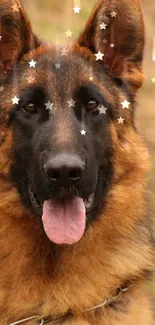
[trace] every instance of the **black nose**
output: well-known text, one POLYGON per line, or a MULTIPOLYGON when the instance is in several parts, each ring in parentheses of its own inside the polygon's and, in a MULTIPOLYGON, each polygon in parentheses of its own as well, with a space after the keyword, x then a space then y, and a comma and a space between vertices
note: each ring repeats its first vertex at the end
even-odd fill
POLYGON ((49 179, 54 182, 58 183, 62 186, 66 186, 71 185, 78 181, 81 177, 85 166, 85 162, 79 157, 77 155, 69 154, 63 154, 65 153, 57 155, 51 159, 49 159, 44 167, 45 172, 48 178, 49 179))

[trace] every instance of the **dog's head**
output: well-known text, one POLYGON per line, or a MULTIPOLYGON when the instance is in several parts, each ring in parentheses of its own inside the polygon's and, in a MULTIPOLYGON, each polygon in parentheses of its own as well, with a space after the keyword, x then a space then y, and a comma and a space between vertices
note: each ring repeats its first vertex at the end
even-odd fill
POLYGON ((138 0, 105 0, 99 1, 87 24, 85 29, 76 43, 65 48, 58 48, 40 43, 34 35, 19 1, 3 0, 0 5, 1 25, 0 56, 1 100, 1 138, 1 157, 1 175, 10 175, 26 207, 42 217, 45 231, 50 240, 56 243, 76 243, 82 236, 86 228, 100 213, 106 203, 106 196, 111 185, 117 179, 131 167, 133 145, 132 136, 135 132, 133 119, 134 107, 134 97, 143 80, 142 67, 141 69, 144 41, 143 20, 138 0), (126 147, 120 155, 116 151, 126 147), (119 164, 117 160, 121 161, 118 169, 114 166, 119 164))

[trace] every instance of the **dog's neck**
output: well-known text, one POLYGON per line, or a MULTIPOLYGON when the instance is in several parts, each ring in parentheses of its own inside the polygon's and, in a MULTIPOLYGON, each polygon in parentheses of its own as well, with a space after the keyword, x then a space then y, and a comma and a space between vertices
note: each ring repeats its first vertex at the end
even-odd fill
MULTIPOLYGON (((24 323, 25 324, 30 321, 39 321, 39 325, 47 324, 49 323, 54 325, 55 324, 62 323, 68 320, 74 316, 74 313, 70 311, 64 315, 51 317, 42 318, 38 316, 31 316, 14 322, 7 325, 19 325, 24 323)), ((116 293, 116 295, 99 303, 99 304, 92 307, 83 311, 83 314, 85 314, 90 311, 96 311, 97 309, 101 309, 105 307, 110 307, 111 305, 115 305, 115 302, 116 304, 121 297, 122 299, 123 294, 127 292, 129 290, 130 284, 120 287, 122 288, 117 288, 116 293)))
MULTIPOLYGON (((78 313, 85 309, 89 309, 102 301, 104 297, 108 297, 115 296, 115 293, 111 294, 114 288, 120 287, 124 281, 140 277, 143 271, 149 271, 152 266, 152 248, 150 242, 150 235, 147 229, 147 218, 141 213, 145 212, 143 208, 143 194, 140 186, 129 187, 124 197, 124 184, 116 184, 108 195, 106 205, 102 214, 95 222, 91 224, 81 241, 75 245, 69 246, 58 246, 51 243, 46 236, 41 225, 41 220, 23 208, 16 192, 8 189, 7 195, 1 192, 0 195, 0 222, 3 226, 0 239, 1 274, 3 275, 3 279, 5 290, 4 294, 6 295, 5 304, 8 310, 7 315, 8 319, 21 319, 23 314, 30 315, 38 315, 65 314, 70 309, 78 313), (135 216, 135 226, 131 228, 130 219, 131 214, 135 216), (123 197, 123 203, 117 204, 119 192, 119 197, 123 197), (6 293, 5 281, 10 284, 6 293), (131 202, 127 209, 123 210, 127 202, 131 202), (110 213, 114 206, 115 213, 110 213), (126 228, 123 227, 125 222, 126 228), (81 296, 81 289, 83 293, 81 296), (77 302, 77 295, 79 298, 77 302)), ((1 316, 6 318, 6 311, 4 315, 2 309, 1 316)), ((3 285, 1 291, 3 297, 3 285)))

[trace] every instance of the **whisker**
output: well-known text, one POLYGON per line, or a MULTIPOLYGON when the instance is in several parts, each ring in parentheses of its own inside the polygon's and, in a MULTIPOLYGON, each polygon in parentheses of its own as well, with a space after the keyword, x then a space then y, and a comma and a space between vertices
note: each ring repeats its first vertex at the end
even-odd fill
POLYGON ((29 174, 26 176, 22 178, 21 178, 17 181, 18 183, 23 180, 27 179, 34 174, 32 173, 30 174, 29 174))

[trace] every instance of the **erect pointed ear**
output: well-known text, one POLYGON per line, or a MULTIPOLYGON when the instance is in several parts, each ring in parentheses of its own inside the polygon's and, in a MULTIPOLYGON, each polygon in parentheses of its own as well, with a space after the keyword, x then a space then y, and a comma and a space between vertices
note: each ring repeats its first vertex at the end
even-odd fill
POLYGON ((19 1, 20 0, 1 0, 0 3, 0 81, 6 78, 9 71, 13 69, 14 64, 18 61, 23 54, 28 52, 39 45, 37 40, 35 36, 33 35, 30 23, 29 22, 19 1))
POLYGON ((120 78, 127 82, 133 93, 142 85, 143 80, 142 65, 144 42, 144 27, 142 14, 140 6, 139 0, 100 0, 97 4, 88 22, 84 31, 81 35, 78 42, 80 45, 88 48, 95 54, 99 51, 104 54, 103 61, 105 65, 110 69, 114 77, 120 78))

